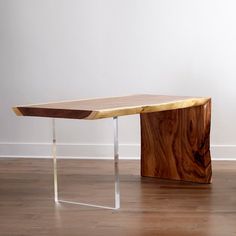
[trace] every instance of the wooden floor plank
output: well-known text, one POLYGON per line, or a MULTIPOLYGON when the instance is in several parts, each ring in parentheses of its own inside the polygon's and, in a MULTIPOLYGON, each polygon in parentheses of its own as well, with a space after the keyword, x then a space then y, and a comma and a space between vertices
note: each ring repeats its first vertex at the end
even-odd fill
MULTIPOLYGON (((208 185, 140 177, 140 171, 139 161, 120 161, 121 183, 121 209, 117 211, 99 209, 74 205, 65 204, 55 205, 53 201, 53 189, 52 160, 44 159, 0 159, 0 236, 39 235, 119 235, 140 236, 144 235, 179 236, 188 235, 195 236, 236 235, 236 162, 230 161, 213 161, 213 183, 208 185)), ((77 200, 108 205, 113 203, 113 162, 108 160, 59 160, 59 166, 60 196, 68 200, 77 200)))

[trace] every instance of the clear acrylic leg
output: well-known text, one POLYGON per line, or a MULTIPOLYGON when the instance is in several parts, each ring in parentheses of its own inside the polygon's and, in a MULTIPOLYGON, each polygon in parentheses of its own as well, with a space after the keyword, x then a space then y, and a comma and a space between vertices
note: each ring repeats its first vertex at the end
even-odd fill
POLYGON ((99 205, 90 204, 78 202, 63 200, 59 200, 58 197, 58 189, 57 168, 56 147, 56 134, 55 119, 52 120, 53 134, 53 145, 52 149, 53 159, 53 163, 54 183, 54 200, 56 203, 60 202, 64 203, 75 204, 85 206, 95 207, 97 208, 110 209, 114 210, 120 208, 120 197, 119 170, 119 166, 118 141, 118 117, 113 117, 114 145, 114 165, 115 185, 115 207, 111 207, 99 205))
POLYGON ((58 202, 58 189, 57 172, 57 167, 56 150, 56 134, 55 123, 55 119, 52 119, 52 126, 53 142, 52 148, 53 162, 53 166, 54 182, 54 200, 57 204, 58 202))
POLYGON ((115 209, 119 209, 120 207, 120 195, 119 172, 119 159, 118 146, 119 148, 118 139, 118 118, 116 117, 113 118, 114 126, 114 163, 115 181, 115 209))

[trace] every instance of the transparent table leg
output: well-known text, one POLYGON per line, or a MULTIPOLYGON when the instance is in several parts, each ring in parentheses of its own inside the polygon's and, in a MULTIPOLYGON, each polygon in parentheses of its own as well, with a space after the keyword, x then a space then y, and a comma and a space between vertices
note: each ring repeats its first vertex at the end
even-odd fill
POLYGON ((115 210, 120 208, 120 194, 119 173, 119 164, 118 143, 118 117, 113 117, 114 138, 114 165, 115 185, 115 207, 111 207, 99 205, 90 204, 79 202, 70 201, 58 199, 58 189, 57 168, 56 147, 56 134, 55 119, 52 120, 53 145, 52 147, 53 163, 54 183, 54 200, 56 203, 60 202, 64 203, 75 204, 85 206, 95 207, 97 208, 110 209, 115 210))
POLYGON ((119 145, 118 140, 118 118, 116 117, 113 118, 114 126, 114 163, 115 181, 115 209, 119 209, 120 207, 120 186, 119 181, 119 156, 118 149, 119 145))
POLYGON ((52 126, 53 142, 52 149, 53 161, 53 165, 54 187, 54 200, 57 204, 58 202, 58 189, 57 172, 57 167, 56 150, 56 136, 55 123, 55 119, 52 119, 52 126))

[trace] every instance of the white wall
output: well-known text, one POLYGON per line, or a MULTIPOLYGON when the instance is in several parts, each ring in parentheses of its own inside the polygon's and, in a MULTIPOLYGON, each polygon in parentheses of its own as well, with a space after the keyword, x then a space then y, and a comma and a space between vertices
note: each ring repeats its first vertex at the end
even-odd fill
MULTIPOLYGON (((50 155, 49 143, 51 139, 50 120, 37 118, 16 117, 10 109, 13 105, 61 100, 144 93, 203 96, 211 96, 213 100, 212 121, 212 132, 213 158, 236 158, 235 138, 236 128, 235 124, 236 116, 236 26, 236 1, 229 0, 118 0, 0 0, 0 156, 26 155, 33 156, 50 155)), ((112 154, 112 120, 104 120, 95 121, 81 121, 59 120, 58 125, 58 139, 62 144, 60 155, 74 155, 107 156, 112 154), (66 144, 80 144, 77 148, 66 144)), ((139 152, 138 146, 140 135, 138 116, 120 118, 120 139, 122 156, 138 156, 139 152)))

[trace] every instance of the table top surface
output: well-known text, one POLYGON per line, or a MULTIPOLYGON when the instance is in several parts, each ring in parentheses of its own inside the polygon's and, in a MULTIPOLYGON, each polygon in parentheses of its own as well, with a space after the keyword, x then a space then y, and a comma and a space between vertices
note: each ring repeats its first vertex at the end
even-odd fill
POLYGON ((134 95, 118 97, 99 98, 93 99, 88 99, 68 101, 54 102, 46 103, 42 104, 24 105, 13 107, 14 112, 19 116, 31 116, 48 117, 61 118, 84 119, 96 119, 128 115, 152 112, 185 108, 195 106, 204 105, 210 100, 209 96, 204 98, 200 97, 173 96, 161 95, 138 94, 140 95, 134 95))

